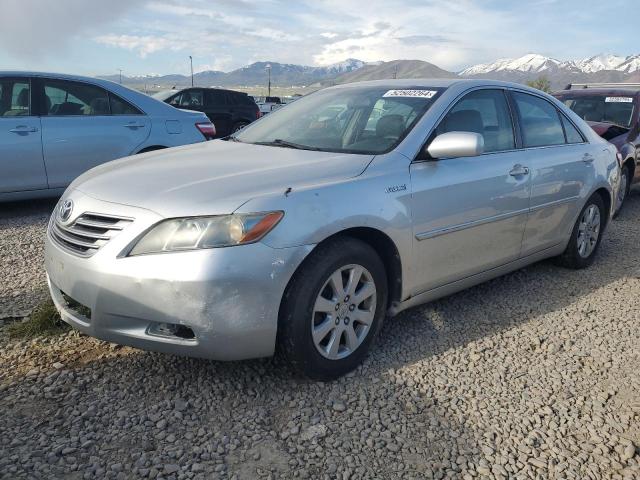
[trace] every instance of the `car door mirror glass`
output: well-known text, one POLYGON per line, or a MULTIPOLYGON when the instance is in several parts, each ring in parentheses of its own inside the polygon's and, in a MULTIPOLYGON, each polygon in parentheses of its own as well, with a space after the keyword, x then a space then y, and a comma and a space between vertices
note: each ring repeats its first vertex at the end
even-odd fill
POLYGON ((432 159, 480 156, 484 151, 484 139, 482 135, 472 132, 448 132, 438 135, 426 148, 426 152, 432 159))

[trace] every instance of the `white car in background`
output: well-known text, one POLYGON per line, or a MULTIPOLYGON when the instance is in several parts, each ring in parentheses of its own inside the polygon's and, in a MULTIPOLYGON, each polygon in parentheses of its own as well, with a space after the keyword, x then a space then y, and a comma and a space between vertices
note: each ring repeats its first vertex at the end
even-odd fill
POLYGON ((268 96, 264 97, 253 97, 260 109, 261 114, 265 115, 280 108, 285 105, 285 104, 280 97, 268 96))

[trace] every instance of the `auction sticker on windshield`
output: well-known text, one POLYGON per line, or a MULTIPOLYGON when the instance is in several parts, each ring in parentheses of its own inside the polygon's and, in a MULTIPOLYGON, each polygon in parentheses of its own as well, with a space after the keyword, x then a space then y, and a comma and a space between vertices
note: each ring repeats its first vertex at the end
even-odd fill
POLYGON ((631 97, 606 97, 604 102, 611 103, 631 103, 633 102, 633 98, 631 97))
POLYGON ((382 97, 410 97, 431 98, 438 93, 437 91, 429 90, 405 89, 401 89, 397 90, 390 90, 385 93, 382 97))

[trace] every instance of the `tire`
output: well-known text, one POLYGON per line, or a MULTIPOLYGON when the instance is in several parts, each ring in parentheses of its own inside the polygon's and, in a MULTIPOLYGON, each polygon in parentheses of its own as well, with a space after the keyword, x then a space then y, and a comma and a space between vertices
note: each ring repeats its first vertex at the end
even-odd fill
POLYGON ((278 350, 297 372, 310 379, 328 381, 339 377, 354 369, 364 360, 372 343, 380 330, 386 312, 388 293, 386 272, 383 263, 373 248, 361 241, 345 237, 332 240, 314 250, 295 274, 287 288, 282 300, 279 317, 278 350), (350 289, 349 279, 359 276, 359 282, 350 289), (336 282, 340 283, 344 290, 337 295, 336 282), (315 340, 312 332, 315 328, 315 340))
POLYGON ((239 122, 235 124, 234 124, 232 128, 232 133, 236 133, 237 132, 243 128, 248 125, 248 122, 239 122))
POLYGON ((601 196, 596 193, 588 200, 579 215, 574 226, 569 242, 564 253, 560 256, 556 258, 556 263, 566 268, 581 269, 590 266, 593 262, 600 244, 606 221, 607 212, 601 196), (590 225, 590 213, 597 211, 598 221, 590 225), (597 235, 594 242, 594 238, 591 232, 597 235), (594 231, 597 223, 597 233, 594 231), (586 234, 580 233, 586 230, 586 234), (592 207, 596 209, 592 211, 592 207))
POLYGON ((621 212, 624 205, 624 202, 630 192, 631 184, 633 176, 632 174, 631 167, 625 164, 621 171, 621 187, 616 199, 616 209, 614 215, 615 219, 621 212))

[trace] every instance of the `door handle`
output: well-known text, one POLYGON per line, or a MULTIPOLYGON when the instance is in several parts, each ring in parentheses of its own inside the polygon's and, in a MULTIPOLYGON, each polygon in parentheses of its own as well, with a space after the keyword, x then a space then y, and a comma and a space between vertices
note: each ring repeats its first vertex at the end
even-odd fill
POLYGON ((582 160, 583 162, 588 164, 593 162, 595 159, 591 154, 585 153, 582 158, 582 160))
POLYGON ((124 126, 128 128, 143 128, 147 125, 134 122, 131 122, 124 125, 124 126))
POLYGON ((30 127, 22 125, 21 125, 9 130, 9 132, 16 133, 33 133, 38 131, 39 130, 35 127, 30 127))
POLYGON ((518 176, 528 175, 529 173, 529 168, 525 166, 518 164, 516 164, 508 174, 515 177, 518 176))

